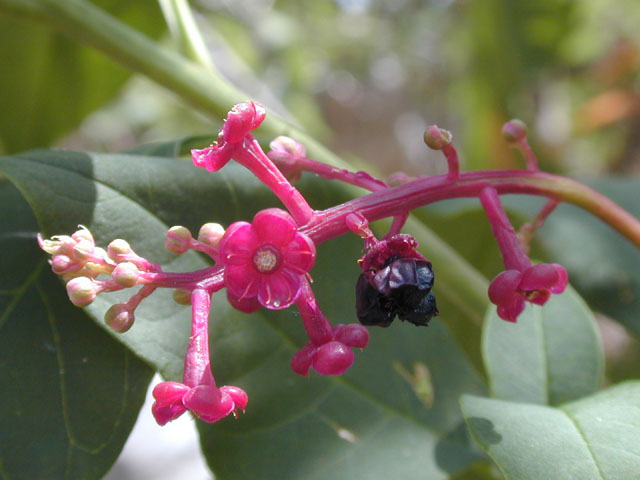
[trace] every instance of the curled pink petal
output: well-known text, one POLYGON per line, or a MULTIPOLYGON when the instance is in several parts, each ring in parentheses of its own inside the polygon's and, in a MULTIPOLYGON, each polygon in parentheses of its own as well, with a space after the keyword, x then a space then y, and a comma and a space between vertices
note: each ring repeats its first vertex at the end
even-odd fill
POLYGON ((518 317, 524 309, 525 304, 523 298, 519 296, 515 296, 511 301, 501 304, 497 305, 497 312, 500 318, 507 321, 515 323, 518 317))
POLYGON ((190 388, 183 384, 176 382, 164 382, 157 385, 152 392, 155 401, 152 407, 152 413, 158 424, 162 426, 183 414, 186 410, 182 402, 185 395, 189 392, 190 388))
POLYGON ((233 144, 243 141, 246 136, 250 134, 251 130, 256 129, 262 122, 266 115, 265 109, 260 105, 253 102, 236 104, 229 113, 222 129, 222 136, 225 141, 233 144))
POLYGON ((235 150, 234 145, 224 143, 218 144, 214 144, 203 149, 192 149, 191 152, 193 162, 195 166, 206 169, 213 172, 219 170, 225 166, 231 159, 235 150))
POLYGON ((183 405, 198 417, 205 421, 212 423, 226 416, 233 411, 234 407, 232 399, 227 395, 223 395, 219 389, 210 385, 198 385, 190 390, 183 399, 183 405))
POLYGON ((565 268, 558 264, 551 264, 556 268, 558 275, 558 279, 555 285, 551 289, 551 293, 556 294, 561 293, 565 290, 568 283, 568 274, 565 268))
POLYGON ((542 289, 550 289, 558 282, 559 278, 558 270, 552 264, 538 264, 528 268, 524 271, 518 289, 525 291, 530 291, 542 289))
POLYGON ((516 293, 517 289, 522 277, 522 274, 516 270, 508 270, 501 273, 493 279, 489 287, 489 299, 495 304, 500 305, 498 304, 509 302, 516 293))
POLYGON ((363 325, 357 324, 344 325, 340 324, 334 327, 334 339, 339 342, 343 343, 348 346, 358 348, 364 348, 367 346, 369 339, 369 332, 363 325))
POLYGON ((247 393, 242 389, 238 387, 234 386, 224 386, 219 389, 222 393, 227 395, 233 400, 234 404, 234 412, 238 409, 245 411, 249 399, 247 393))
POLYGON ((297 374, 303 376, 307 376, 315 353, 317 348, 314 344, 308 343, 299 351, 292 357, 290 364, 292 370, 297 374))
POLYGON ((314 370, 321 375, 342 375, 353 363, 354 359, 354 355, 352 350, 341 342, 335 341, 331 341, 317 348, 312 363, 314 370))

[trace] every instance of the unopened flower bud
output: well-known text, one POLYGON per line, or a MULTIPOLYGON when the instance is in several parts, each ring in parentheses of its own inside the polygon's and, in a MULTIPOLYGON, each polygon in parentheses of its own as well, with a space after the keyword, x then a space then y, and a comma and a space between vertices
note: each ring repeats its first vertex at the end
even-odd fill
POLYGON ((513 119, 503 125, 502 130, 502 134, 505 139, 509 142, 515 143, 521 140, 526 137, 527 133, 527 128, 526 124, 522 121, 518 119, 513 119))
POLYGON ((192 291, 185 289, 175 289, 173 292, 173 298, 176 303, 183 305, 191 305, 191 297, 192 291))
POLYGON ((132 254, 133 252, 128 242, 122 239, 115 239, 108 245, 107 252, 108 256, 117 263, 123 261, 127 261, 126 257, 132 254))
POLYGON ((68 296, 71 302, 75 305, 81 307, 87 306, 95 300, 97 293, 96 285, 94 283, 89 277, 78 277, 69 281, 66 286, 68 296))
POLYGON ((279 136, 273 140, 270 144, 270 148, 272 152, 278 152, 282 153, 287 154, 295 159, 296 158, 305 157, 306 153, 306 149, 303 145, 291 138, 286 136, 279 136))
POLYGON ((82 266, 74 261, 66 255, 59 254, 53 256, 51 261, 52 271, 58 275, 72 271, 82 268, 82 266))
POLYGON ((90 242, 95 247, 95 241, 92 235, 89 230, 85 227, 79 224, 79 230, 72 234, 72 238, 77 242, 86 241, 90 242))
POLYGON ((452 142, 452 134, 448 131, 440 128, 435 125, 430 125, 432 126, 428 126, 424 134, 424 141, 426 145, 430 148, 434 150, 441 150, 452 142))
POLYGON ((80 239, 73 248, 72 256, 76 260, 81 261, 85 261, 92 257, 95 247, 94 243, 86 239, 80 239))
POLYGON ((214 248, 217 248, 221 239, 225 232, 223 226, 217 223, 206 223, 201 227, 199 231, 197 240, 202 243, 214 248))
POLYGON ((138 268, 134 263, 130 262, 121 262, 113 269, 112 276, 117 283, 121 286, 127 288, 135 286, 140 275, 140 272, 138 268))
POLYGON ((134 322, 135 316, 132 310, 125 304, 115 304, 110 307, 105 314, 104 318, 107 325, 117 332, 123 333, 130 329, 134 322))
POLYGON ((191 247, 192 236, 189 230, 182 226, 175 226, 170 228, 167 234, 165 242, 165 248, 171 252, 179 255, 185 253, 191 247))

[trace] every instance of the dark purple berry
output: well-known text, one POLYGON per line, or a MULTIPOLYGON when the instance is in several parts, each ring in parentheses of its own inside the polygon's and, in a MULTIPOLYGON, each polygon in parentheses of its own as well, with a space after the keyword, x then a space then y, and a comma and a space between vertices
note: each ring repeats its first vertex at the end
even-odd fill
POLYGON ((432 316, 438 315, 435 298, 431 291, 434 281, 434 277, 430 262, 424 259, 413 256, 408 258, 400 258, 391 255, 380 269, 363 272, 359 277, 356 288, 356 308, 359 321, 364 325, 389 326, 397 314, 401 320, 405 320, 416 325, 427 325, 432 316))

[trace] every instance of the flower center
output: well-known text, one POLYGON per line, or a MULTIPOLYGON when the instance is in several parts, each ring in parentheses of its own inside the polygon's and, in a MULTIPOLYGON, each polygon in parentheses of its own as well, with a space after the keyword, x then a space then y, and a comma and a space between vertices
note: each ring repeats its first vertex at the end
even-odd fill
POLYGON ((281 262, 281 255, 278 249, 271 245, 262 245, 255 253, 253 257, 253 262, 258 271, 262 273, 271 273, 279 267, 281 262))

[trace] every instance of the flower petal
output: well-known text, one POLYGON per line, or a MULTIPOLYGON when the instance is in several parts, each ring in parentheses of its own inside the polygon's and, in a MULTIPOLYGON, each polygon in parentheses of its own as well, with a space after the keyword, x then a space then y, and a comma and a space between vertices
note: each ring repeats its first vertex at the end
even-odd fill
POLYGON ((278 248, 288 245, 293 239, 296 232, 296 224, 292 217, 284 210, 275 208, 271 208, 260 211, 256 214, 253 220, 252 224, 256 237, 260 240, 261 244, 270 244, 278 248))
POLYGON ((559 273, 555 266, 551 264, 537 264, 526 269, 523 273, 518 288, 523 291, 543 290, 544 289, 549 290, 553 288, 559 280, 559 273))
POLYGON ((558 280, 555 285, 551 289, 551 293, 555 294, 562 293, 565 289, 568 284, 568 274, 565 268, 558 264, 552 264, 556 269, 558 273, 558 280))
POLYGON ((501 273, 494 278, 490 284, 488 293, 491 302, 497 305, 504 304, 512 301, 515 296, 517 296, 517 288, 521 281, 522 275, 518 270, 508 270, 501 273))
POLYGON ((251 224, 241 221, 234 223, 228 227, 220 242, 219 246, 220 258, 225 265, 239 265, 251 263, 255 250, 259 247, 259 241, 255 234, 251 224))
POLYGON ((524 309, 525 304, 524 302, 524 298, 518 295, 509 302, 497 305, 497 310, 498 316, 504 320, 515 323, 517 318, 524 309))
POLYGON ((234 410, 234 405, 233 401, 229 395, 210 385, 200 385, 191 389, 183 399, 184 406, 204 421, 212 423, 226 416, 234 410))
POLYGON ((286 269, 281 269, 277 272, 272 274, 263 275, 258 289, 258 301, 266 308, 277 310, 286 308, 296 301, 301 288, 301 280, 299 275, 286 269))
POLYGON ((315 245, 311 239, 305 235, 296 232, 292 241, 287 246, 283 247, 281 252, 283 256, 283 267, 285 267, 293 270, 300 274, 303 274, 309 271, 314 265, 316 253, 315 245))
POLYGON ((225 267, 224 274, 225 284, 230 293, 241 300, 257 296, 260 280, 260 275, 251 264, 246 264, 242 265, 229 265, 225 267))
POLYGON ((250 297, 246 297, 241 299, 233 294, 228 288, 227 291, 227 299, 231 306, 240 311, 247 313, 252 313, 258 310, 262 307, 258 301, 255 295, 250 297))

